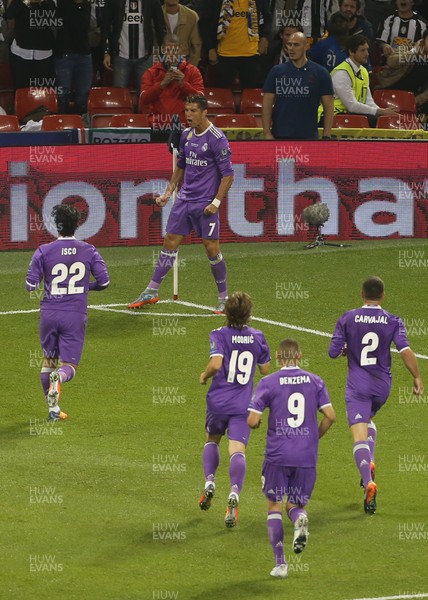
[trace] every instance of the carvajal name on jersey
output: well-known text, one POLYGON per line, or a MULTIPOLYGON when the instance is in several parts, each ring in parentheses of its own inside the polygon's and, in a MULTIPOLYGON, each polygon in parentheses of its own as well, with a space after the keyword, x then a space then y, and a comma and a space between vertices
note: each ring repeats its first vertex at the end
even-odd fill
POLYGON ((232 343, 242 343, 246 344, 250 343, 250 344, 254 343, 254 336, 252 335, 244 336, 246 335, 236 335, 232 336, 232 343))
POLYGON ((279 383, 282 385, 295 384, 310 383, 310 377, 306 375, 301 375, 303 376, 294 376, 280 377, 279 383))
POLYGON ((383 324, 388 324, 388 317, 384 315, 380 316, 360 315, 356 315, 355 318, 355 323, 376 324, 378 323, 383 324))

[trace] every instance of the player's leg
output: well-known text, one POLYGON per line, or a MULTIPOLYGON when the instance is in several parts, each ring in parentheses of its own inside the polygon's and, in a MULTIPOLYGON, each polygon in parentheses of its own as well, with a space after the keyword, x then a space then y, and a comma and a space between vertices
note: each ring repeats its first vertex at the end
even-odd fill
POLYGON ((370 448, 368 442, 368 420, 364 422, 353 423, 348 412, 348 419, 350 422, 350 428, 353 438, 354 443, 353 448, 353 454, 356 465, 360 473, 364 489, 364 511, 367 513, 374 513, 376 510, 376 504, 377 486, 373 480, 371 466, 371 457, 370 448))
POLYGON ((286 509, 288 517, 294 523, 293 550, 296 554, 303 552, 307 544, 309 535, 308 526, 308 515, 305 507, 309 501, 316 481, 316 468, 290 467, 288 484, 286 509))
POLYGON ((135 309, 143 307, 144 305, 153 304, 159 301, 159 288, 164 278, 173 266, 177 256, 178 248, 184 236, 182 235, 167 233, 164 238, 164 243, 155 267, 151 280, 145 289, 135 301, 128 305, 128 308, 135 309))
POLYGON ((287 485, 284 468, 276 465, 272 465, 264 461, 262 468, 262 490, 267 500, 267 526, 269 539, 275 559, 275 567, 270 571, 271 576, 281 578, 286 578, 288 574, 288 567, 284 555, 283 506, 282 496, 287 485))
POLYGON ((208 510, 210 506, 215 493, 215 480, 216 472, 220 462, 219 445, 220 441, 226 430, 227 426, 227 419, 222 415, 215 415, 207 410, 206 417, 206 423, 205 428, 207 433, 206 442, 203 451, 202 459, 205 481, 205 486, 199 501, 200 510, 208 510))
POLYGON ((250 433, 250 429, 246 421, 248 416, 246 415, 236 415, 230 417, 228 426, 229 448, 229 453, 230 461, 229 466, 230 492, 228 498, 228 505, 225 517, 225 525, 229 528, 234 527, 238 521, 238 509, 240 494, 244 483, 246 472, 246 461, 245 452, 248 442, 250 433))
POLYGON ((60 321, 61 317, 58 311, 50 310, 42 310, 40 314, 40 322, 39 326, 40 336, 40 341, 44 357, 41 370, 40 378, 42 387, 48 407, 49 418, 56 420, 60 418, 62 419, 67 418, 66 413, 62 413, 58 405, 58 397, 51 397, 50 393, 51 383, 51 378, 57 367, 60 352, 59 345, 59 332, 61 324, 60 321))
POLYGON ((49 413, 49 417, 53 420, 66 418, 59 407, 59 400, 61 392, 61 384, 65 383, 73 379, 83 351, 87 322, 87 316, 79 313, 61 311, 61 315, 58 317, 61 321, 61 326, 58 338, 58 346, 59 350, 60 366, 50 374, 50 385, 48 395, 49 413))
POLYGON ((211 271, 215 281, 218 291, 218 304, 217 308, 214 312, 217 314, 223 314, 225 302, 228 296, 227 287, 227 273, 226 264, 220 249, 219 240, 215 240, 203 238, 203 243, 210 263, 211 271))

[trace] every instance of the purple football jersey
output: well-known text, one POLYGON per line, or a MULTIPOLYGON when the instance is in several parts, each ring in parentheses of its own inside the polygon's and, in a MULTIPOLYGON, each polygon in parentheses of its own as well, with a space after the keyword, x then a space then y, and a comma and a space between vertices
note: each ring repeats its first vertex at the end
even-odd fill
POLYGON ((268 429, 267 433, 265 459, 268 463, 288 467, 315 467, 317 462, 318 446, 319 439, 317 413, 320 409, 331 404, 324 381, 318 376, 297 367, 284 367, 278 371, 263 378, 259 383, 252 399, 248 410, 261 414, 269 406, 268 429))
POLYGON ((381 395, 386 385, 391 385, 391 359, 390 346, 393 341, 397 349, 401 351, 409 347, 405 327, 400 318, 386 311, 379 306, 366 305, 362 307, 346 312, 338 319, 329 349, 330 357, 335 358, 339 356, 345 344, 347 345, 348 371, 347 387, 364 395, 381 395))
POLYGON ((231 163, 231 153, 228 141, 224 133, 212 125, 201 134, 196 134, 194 128, 188 128, 184 130, 180 138, 179 151, 177 162, 178 167, 185 170, 183 184, 178 194, 179 198, 186 201, 202 201, 211 202, 217 193, 222 177, 233 175, 233 169, 231 163))
POLYGON ((32 258, 26 278, 26 287, 28 291, 34 291, 43 279, 44 283, 44 294, 41 304, 41 310, 48 309, 73 311, 87 314, 87 298, 89 289, 103 289, 109 285, 109 277, 107 267, 103 259, 94 246, 82 241, 77 240, 73 237, 61 237, 50 243, 39 246, 32 258), (95 277, 95 282, 90 283, 91 274, 95 277))
POLYGON ((262 331, 246 326, 239 330, 232 327, 223 327, 212 331, 210 335, 210 357, 217 356, 223 356, 222 366, 218 373, 214 376, 209 390, 207 394, 207 408, 211 413, 230 415, 245 414, 249 405, 253 389, 253 383, 256 365, 264 365, 270 361, 270 353, 268 345, 262 331))

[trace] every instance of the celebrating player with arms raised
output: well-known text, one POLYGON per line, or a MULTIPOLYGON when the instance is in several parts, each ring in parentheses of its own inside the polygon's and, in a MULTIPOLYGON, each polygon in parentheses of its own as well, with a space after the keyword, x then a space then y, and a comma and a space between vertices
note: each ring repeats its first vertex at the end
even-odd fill
POLYGON ((248 442, 250 430, 246 422, 248 408, 251 398, 256 364, 263 375, 267 374, 269 368, 270 356, 268 345, 262 332, 248 326, 251 317, 252 303, 250 296, 242 292, 234 292, 225 303, 226 326, 210 332, 210 360, 205 370, 200 377, 200 384, 206 384, 209 378, 214 377, 207 395, 207 406, 206 427, 207 437, 203 452, 203 465, 205 477, 205 488, 198 504, 202 510, 208 510, 215 491, 214 479, 219 463, 219 442, 228 429, 230 464, 229 473, 231 486, 225 520, 226 527, 233 527, 237 524, 239 495, 243 485, 246 471, 245 449, 248 442))
POLYGON ((43 279, 44 291, 40 312, 40 340, 44 356, 41 372, 41 383, 48 404, 49 418, 55 420, 67 418, 67 414, 61 411, 58 404, 61 383, 65 383, 73 378, 83 350, 87 320, 87 302, 89 290, 105 290, 109 283, 109 275, 104 261, 93 245, 75 239, 74 234, 79 224, 80 212, 71 205, 61 204, 53 208, 52 215, 59 234, 58 239, 48 244, 41 245, 33 255, 26 278, 26 289, 31 292, 37 289, 43 279), (95 281, 90 282, 91 274, 95 277, 95 281), (57 370, 59 359, 61 363, 57 370))
POLYGON ((231 163, 229 145, 224 133, 212 125, 207 116, 207 102, 204 96, 188 96, 185 107, 185 114, 190 127, 184 130, 181 136, 177 164, 169 184, 164 193, 155 200, 159 206, 165 206, 174 191, 179 190, 168 220, 164 244, 150 283, 137 300, 127 306, 132 309, 140 308, 147 304, 153 304, 159 300, 158 290, 164 278, 173 265, 177 255, 177 250, 183 238, 193 230, 202 238, 218 290, 218 307, 215 312, 222 313, 227 295, 226 267, 219 245, 219 208, 233 181, 233 171, 231 163))
POLYGON ((348 359, 348 375, 345 396, 348 422, 353 436, 354 444, 353 454, 365 490, 364 501, 364 511, 373 514, 376 510, 376 501, 377 487, 374 481, 375 466, 374 457, 376 438, 376 428, 372 419, 388 398, 392 384, 390 346, 393 341, 405 365, 413 377, 413 392, 419 396, 423 391, 422 381, 420 377, 416 358, 409 345, 404 324, 400 318, 384 310, 380 305, 384 297, 384 283, 379 277, 370 277, 363 282, 362 295, 364 306, 344 313, 337 322, 329 350, 330 357, 335 358, 346 355, 348 359))
POLYGON ((288 576, 288 567, 284 556, 283 541, 284 536, 282 519, 283 497, 287 496, 286 509, 289 518, 294 524, 293 550, 296 554, 302 552, 306 545, 308 537, 308 519, 305 507, 309 500, 316 481, 316 469, 319 440, 335 421, 335 414, 325 384, 321 378, 314 374, 300 369, 298 365, 301 355, 299 344, 293 339, 284 339, 277 352, 277 358, 282 366, 280 370, 264 378, 259 382, 249 408, 248 423, 251 428, 259 428, 263 411, 269 407, 269 414, 265 458, 262 471, 263 492, 267 498, 268 510, 267 524, 270 542, 275 556, 276 564, 270 573, 273 577, 284 578, 288 576), (317 414, 318 410, 324 415, 318 426, 317 414))

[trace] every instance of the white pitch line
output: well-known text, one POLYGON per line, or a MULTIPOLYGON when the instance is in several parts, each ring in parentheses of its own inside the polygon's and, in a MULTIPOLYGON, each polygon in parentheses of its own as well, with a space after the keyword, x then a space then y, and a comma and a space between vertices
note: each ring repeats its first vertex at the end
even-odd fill
MULTIPOLYGON (((286 323, 263 318, 252 316, 252 320, 289 329, 309 333, 320 336, 325 337, 331 338, 331 333, 324 332, 317 330, 294 325, 286 323)), ((178 300, 176 302, 185 306, 201 308, 207 310, 212 310, 212 307, 207 306, 178 300)), ((428 360, 428 356, 423 354, 415 353, 416 357, 426 360, 428 360)), ((391 348, 391 352, 398 353, 397 349, 391 348)))
MULTIPOLYGON (((121 313, 126 314, 147 315, 171 317, 189 317, 193 318, 200 317, 214 317, 219 315, 210 314, 206 315, 183 313, 172 314, 166 313, 160 313, 136 311, 124 309, 120 310, 111 310, 116 307, 125 306, 121 303, 112 303, 114 304, 96 305, 88 305, 88 308, 121 313)), ((288 329, 289 329, 320 336, 331 338, 331 333, 325 332, 319 330, 308 328, 274 320, 253 316, 251 320, 288 329)), ((174 303, 189 307, 212 311, 215 307, 179 300, 175 301, 171 300, 160 300, 159 304, 163 303, 168 304, 174 303)), ((25 314, 39 312, 39 309, 29 309, 27 310, 1 311, 0 315, 6 315, 25 314)), ((415 353, 416 357, 424 360, 428 360, 428 356, 419 353, 415 353)), ((397 349, 391 348, 391 352, 398 353, 397 349)))
POLYGON ((387 596, 370 598, 366 598, 352 599, 355 600, 405 600, 421 598, 428 598, 428 593, 416 593, 418 594, 405 595, 401 595, 387 596))
POLYGON ((212 314, 188 313, 173 313, 151 312, 153 311, 147 312, 135 310, 121 309, 123 310, 100 306, 92 306, 87 307, 97 310, 101 311, 119 313, 137 316, 142 317, 153 317, 151 316, 170 317, 175 318, 179 317, 202 318, 207 318, 218 317, 218 315, 212 314))

